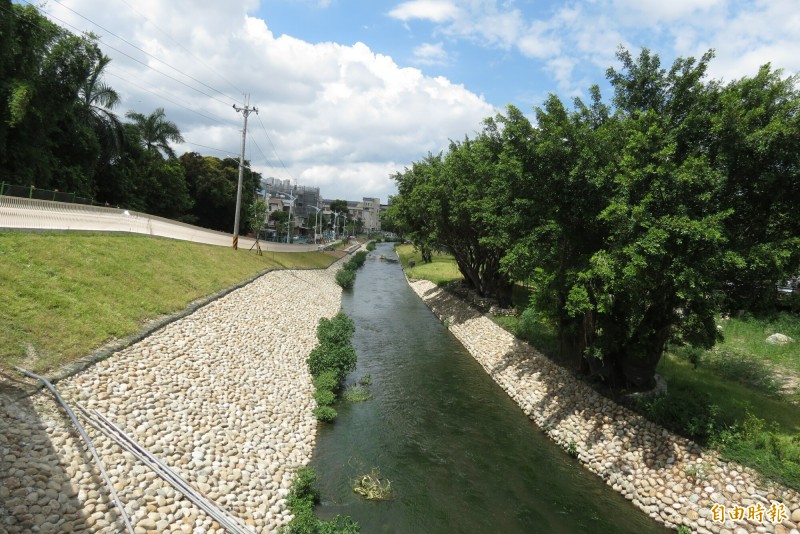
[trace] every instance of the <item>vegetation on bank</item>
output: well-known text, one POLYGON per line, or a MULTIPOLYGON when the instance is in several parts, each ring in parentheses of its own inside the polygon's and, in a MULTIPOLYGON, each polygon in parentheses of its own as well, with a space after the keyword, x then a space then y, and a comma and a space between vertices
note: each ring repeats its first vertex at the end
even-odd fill
POLYGON ((231 286, 268 269, 309 268, 326 268, 337 258, 321 252, 295 253, 267 253, 260 257, 252 252, 154 237, 117 234, 71 233, 38 233, 2 231, 0 235, 0 320, 5 334, 0 337, 0 367, 5 368, 21 364, 37 372, 43 372, 86 355, 104 343, 136 333, 150 320, 182 310, 191 302, 231 286))
POLYGON ((317 329, 318 346, 312 350, 307 360, 308 367, 316 390, 314 396, 317 406, 313 411, 318 420, 325 422, 331 422, 336 418, 337 412, 332 406, 335 402, 342 383, 346 376, 355 369, 357 356, 351 342, 351 338, 355 331, 355 324, 344 312, 340 312, 332 318, 320 318, 317 329))
POLYGON ((335 279, 338 285, 344 289, 351 289, 354 285, 356 277, 356 271, 365 263, 368 252, 364 251, 358 251, 353 255, 335 275, 335 279))
POLYGON ((303 467, 298 470, 287 498, 287 505, 294 517, 291 522, 280 531, 284 534, 355 534, 360 532, 360 527, 349 517, 338 515, 333 519, 329 521, 320 520, 315 517, 313 511, 314 505, 319 503, 320 496, 318 490, 313 486, 317 475, 311 467, 303 467))
POLYGON ((463 280, 463 276, 459 271, 452 256, 447 254, 439 253, 432 253, 430 262, 423 262, 421 252, 414 247, 416 246, 409 244, 396 245, 395 249, 408 277, 412 279, 424 279, 429 280, 439 285, 456 280, 463 280), (413 266, 410 266, 410 262, 414 262, 413 266))

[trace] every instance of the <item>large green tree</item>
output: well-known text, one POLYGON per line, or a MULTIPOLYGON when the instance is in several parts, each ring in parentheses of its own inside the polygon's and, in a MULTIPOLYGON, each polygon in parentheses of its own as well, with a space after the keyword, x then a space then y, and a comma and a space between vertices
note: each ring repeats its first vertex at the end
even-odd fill
POLYGON ((431 155, 394 176, 398 185, 397 212, 426 261, 430 259, 430 252, 435 249, 446 250, 452 254, 466 282, 482 296, 495 297, 502 306, 511 305, 512 280, 501 268, 500 262, 504 254, 504 246, 494 238, 491 228, 499 206, 508 202, 510 195, 499 160, 500 145, 493 136, 491 126, 474 140, 468 138, 461 142, 452 142, 445 157, 431 155))
POLYGON ((724 202, 731 215, 724 221, 729 247, 737 260, 728 263, 723 274, 726 284, 727 308, 733 311, 743 309, 760 311, 772 309, 776 304, 775 285, 800 273, 800 200, 798 196, 800 188, 800 93, 797 76, 783 77, 781 72, 765 64, 756 75, 729 83, 721 92, 719 110, 713 117, 710 132, 714 135, 710 153, 715 166, 724 177, 724 202))
POLYGON ((55 25, 39 13, 34 7, 4 4, 2 13, 6 44, 1 53, 3 74, 0 87, 0 180, 66 190, 89 196, 93 193, 92 172, 101 147, 97 136, 80 116, 79 92, 94 63, 102 54, 91 36, 76 36, 55 25))

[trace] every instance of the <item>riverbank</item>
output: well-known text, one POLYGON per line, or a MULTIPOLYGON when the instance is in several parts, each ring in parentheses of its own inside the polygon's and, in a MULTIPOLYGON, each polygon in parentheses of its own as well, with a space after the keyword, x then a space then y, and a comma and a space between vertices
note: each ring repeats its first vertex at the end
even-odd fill
MULTIPOLYGON (((308 463, 314 446, 317 422, 313 416, 313 388, 304 360, 315 345, 318 318, 333 316, 340 308, 341 290, 334 281, 336 264, 326 270, 274 271, 176 321, 77 375, 56 384, 68 403, 100 411, 197 488, 256 531, 274 531, 290 519, 284 500, 295 469, 308 463)), ((12 533, 38 529, 44 532, 123 532, 124 526, 111 503, 104 484, 80 441, 48 392, 15 402, 0 399, 0 517, 0 531, 12 533)), ((222 532, 218 525, 192 503, 103 436, 87 427, 136 532, 222 532)))
POLYGON ((714 453, 703 450, 692 442, 665 430, 605 398, 507 332, 483 315, 429 281, 410 281, 410 286, 442 321, 492 377, 536 424, 563 448, 575 456, 589 469, 655 520, 673 528, 683 526, 700 533, 719 533, 774 532, 778 534, 798 534, 800 519, 800 494, 776 484, 762 482, 753 470, 720 461, 714 453), (725 521, 715 521, 714 511, 724 514, 725 521), (738 509, 742 511, 742 519, 732 520, 738 509), (770 510, 779 514, 771 521, 770 510))

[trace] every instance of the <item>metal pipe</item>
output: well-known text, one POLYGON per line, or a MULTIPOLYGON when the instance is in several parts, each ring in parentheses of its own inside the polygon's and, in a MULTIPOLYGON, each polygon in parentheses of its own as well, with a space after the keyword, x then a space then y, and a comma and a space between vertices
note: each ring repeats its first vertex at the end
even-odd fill
POLYGON ((15 367, 16 370, 27 376, 38 380, 45 384, 65 410, 73 423, 76 427, 91 453, 112 496, 114 502, 126 526, 129 533, 134 534, 134 530, 127 516, 123 506, 105 470, 102 462, 98 455, 90 438, 70 407, 66 403, 53 385, 45 378, 19 367, 15 367))

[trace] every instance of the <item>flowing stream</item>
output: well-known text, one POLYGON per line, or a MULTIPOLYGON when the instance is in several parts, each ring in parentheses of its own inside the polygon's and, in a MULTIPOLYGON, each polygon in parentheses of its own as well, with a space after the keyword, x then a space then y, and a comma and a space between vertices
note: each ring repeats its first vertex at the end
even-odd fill
POLYGON ((353 340, 358 356, 358 367, 347 381, 352 384, 365 375, 370 375, 372 399, 359 403, 339 402, 335 407, 339 414, 334 424, 321 424, 312 463, 318 474, 323 501, 317 509, 318 517, 329 518, 342 513, 360 523, 363 533, 482 533, 667 532, 550 441, 489 376, 408 287, 399 264, 378 259, 380 255, 396 258, 391 244, 380 244, 358 273, 354 291, 344 293, 342 308, 354 321, 357 329, 353 340), (392 483, 393 499, 386 501, 366 501, 352 491, 352 480, 376 467, 392 483))

